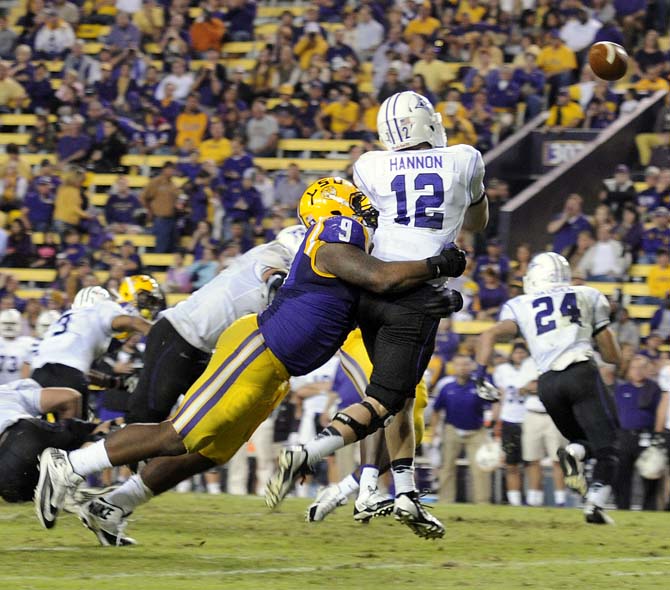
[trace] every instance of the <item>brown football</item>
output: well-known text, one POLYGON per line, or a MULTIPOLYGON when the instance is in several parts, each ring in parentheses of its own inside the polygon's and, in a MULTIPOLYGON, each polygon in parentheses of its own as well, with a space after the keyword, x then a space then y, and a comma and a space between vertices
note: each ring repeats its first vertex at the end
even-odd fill
POLYGON ((611 81, 617 80, 623 77, 627 71, 628 56, 624 48, 616 43, 608 42, 598 42, 591 46, 588 57, 590 65, 595 75, 604 80, 611 81))

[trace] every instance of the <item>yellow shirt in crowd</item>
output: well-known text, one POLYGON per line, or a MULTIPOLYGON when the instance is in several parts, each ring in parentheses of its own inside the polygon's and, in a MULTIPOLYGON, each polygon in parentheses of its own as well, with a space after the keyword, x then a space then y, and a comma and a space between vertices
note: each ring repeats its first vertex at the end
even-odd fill
POLYGON ((410 21, 406 27, 404 33, 405 38, 408 39, 417 34, 425 36, 431 36, 440 25, 440 21, 433 17, 429 17, 423 21, 421 18, 416 18, 410 21))
POLYGON ((546 122, 546 126, 574 127, 578 126, 584 118, 584 113, 579 104, 573 101, 571 101, 561 107, 555 105, 551 107, 548 118, 546 122), (560 111, 560 118, 559 115, 559 109, 560 111))
POLYGON ((549 76, 556 74, 568 69, 574 69, 578 66, 574 52, 564 44, 556 48, 549 45, 541 49, 537 59, 537 66, 541 69, 549 76))
POLYGON ((207 127, 207 117, 205 113, 189 113, 183 112, 177 118, 175 123, 177 132, 175 143, 176 147, 181 147, 189 137, 192 141, 195 148, 199 147, 207 127))
POLYGON ((359 114, 359 105, 351 100, 344 105, 337 101, 327 105, 322 111, 323 115, 330 117, 330 131, 334 133, 343 133, 350 130, 357 121, 359 114))
POLYGON ((222 163, 227 158, 232 154, 231 142, 225 137, 218 140, 211 138, 202 142, 199 147, 200 157, 200 161, 213 160, 218 164, 222 163))
POLYGON ((664 268, 654 265, 649 271, 647 279, 647 283, 649 288, 649 296, 660 298, 665 298, 667 293, 670 292, 670 267, 664 268))

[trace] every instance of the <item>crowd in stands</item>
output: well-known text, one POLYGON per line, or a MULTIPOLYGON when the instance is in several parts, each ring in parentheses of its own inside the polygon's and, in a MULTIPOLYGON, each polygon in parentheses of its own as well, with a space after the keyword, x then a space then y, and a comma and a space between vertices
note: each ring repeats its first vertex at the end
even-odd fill
MULTIPOLYGON (((4 267, 56 270, 55 279, 41 300, 20 298, 21 285, 11 273, 0 276, 0 309, 15 307, 23 311, 29 332, 42 306, 60 310, 79 287, 99 283, 102 270, 106 287, 115 288, 124 276, 148 269, 132 237, 151 231, 155 237, 154 252, 175 255, 162 284, 168 293, 186 294, 204 284, 239 254, 272 237, 294 217, 296 203, 313 176, 300 167, 301 150, 286 154, 280 142, 293 139, 350 140, 345 177, 359 154, 375 147, 378 106, 393 93, 410 88, 425 95, 442 115, 450 145, 466 142, 485 152, 542 111, 548 111, 546 129, 602 129, 634 109, 640 98, 656 90, 669 90, 670 58, 662 34, 667 28, 667 2, 638 0, 436 0, 430 1, 316 0, 313 5, 288 6, 273 19, 260 17, 266 3, 243 0, 144 0, 28 0, 23 9, 0 20, 0 114, 32 114, 25 141, 7 144, 0 165, 0 264, 4 267), (622 43, 633 57, 624 87, 597 80, 585 61, 589 45, 602 39, 622 43), (126 162, 129 155, 164 157, 148 183, 133 182, 148 170, 126 162), (94 175, 116 175, 104 199, 90 191, 94 175), (273 174, 259 165, 259 158, 297 156, 273 174), (28 165, 25 155, 36 155, 38 164, 28 165)), ((585 212, 581 195, 568 195, 562 213, 547 226, 548 247, 569 257, 576 281, 619 283, 628 279, 632 265, 649 264, 647 293, 633 300, 612 289, 617 333, 627 352, 627 365, 607 383, 627 379, 627 367, 639 353, 650 359, 644 370, 655 378, 670 356, 665 348, 670 332, 670 162, 646 168, 644 184, 634 183, 627 165, 618 165, 604 182, 597 209, 585 212), (656 306, 642 318, 626 307, 630 303, 656 306), (653 334, 642 339, 640 319, 649 320, 653 334)), ((495 320, 503 302, 522 291, 521 278, 534 251, 524 243, 508 259, 497 239, 497 213, 511 195, 504 180, 486 179, 492 219, 483 240, 462 236, 471 258, 460 284, 467 306, 455 319, 495 320)), ((670 134, 670 101, 668 97, 652 132, 637 137, 641 165, 648 166, 655 148, 667 145, 670 134)), ((448 322, 441 336, 434 384, 457 352, 472 356, 474 336, 459 337, 448 322)), ((25 124, 17 122, 1 129, 12 134, 25 124)), ((330 157, 330 147, 311 153, 330 157)))

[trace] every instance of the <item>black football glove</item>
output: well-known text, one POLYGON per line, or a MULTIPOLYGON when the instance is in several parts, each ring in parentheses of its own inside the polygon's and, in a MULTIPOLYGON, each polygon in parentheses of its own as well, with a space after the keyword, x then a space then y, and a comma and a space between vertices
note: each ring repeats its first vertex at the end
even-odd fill
POLYGON ((459 311, 463 308, 463 300, 462 295, 458 291, 444 287, 441 287, 434 290, 433 296, 425 302, 423 309, 429 315, 437 317, 447 317, 459 311))
POLYGON ((287 273, 277 270, 266 280, 267 291, 268 305, 272 303, 277 291, 283 284, 286 278, 287 273))
POLYGON ((454 278, 462 275, 466 267, 466 252, 459 248, 452 242, 438 255, 427 259, 428 266, 432 274, 433 278, 446 277, 450 277, 454 278))

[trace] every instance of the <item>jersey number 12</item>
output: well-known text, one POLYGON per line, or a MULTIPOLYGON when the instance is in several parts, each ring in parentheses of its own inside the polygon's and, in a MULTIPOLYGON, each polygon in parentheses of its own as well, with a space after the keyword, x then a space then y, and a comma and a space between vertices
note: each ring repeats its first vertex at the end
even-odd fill
MULTIPOLYGON (((419 173, 414 180, 414 191, 420 191, 428 188, 432 188, 432 194, 422 194, 416 199, 414 226, 422 228, 442 229, 444 216, 441 212, 426 213, 426 208, 438 208, 444 203, 444 186, 442 178, 436 173, 419 173)), ((397 224, 410 225, 410 218, 408 214, 407 199, 406 176, 401 174, 394 177, 391 183, 391 189, 395 192, 397 201, 397 216, 394 220, 397 224)))
MULTIPOLYGON (((536 314, 535 319, 538 337, 539 336, 556 328, 556 320, 550 319, 554 312, 554 303, 552 297, 546 296, 534 300, 531 306, 535 309, 540 308, 536 314)), ((581 326, 581 315, 577 302, 575 293, 570 292, 565 294, 560 306, 561 315, 570 318, 570 323, 575 323, 581 326)))

